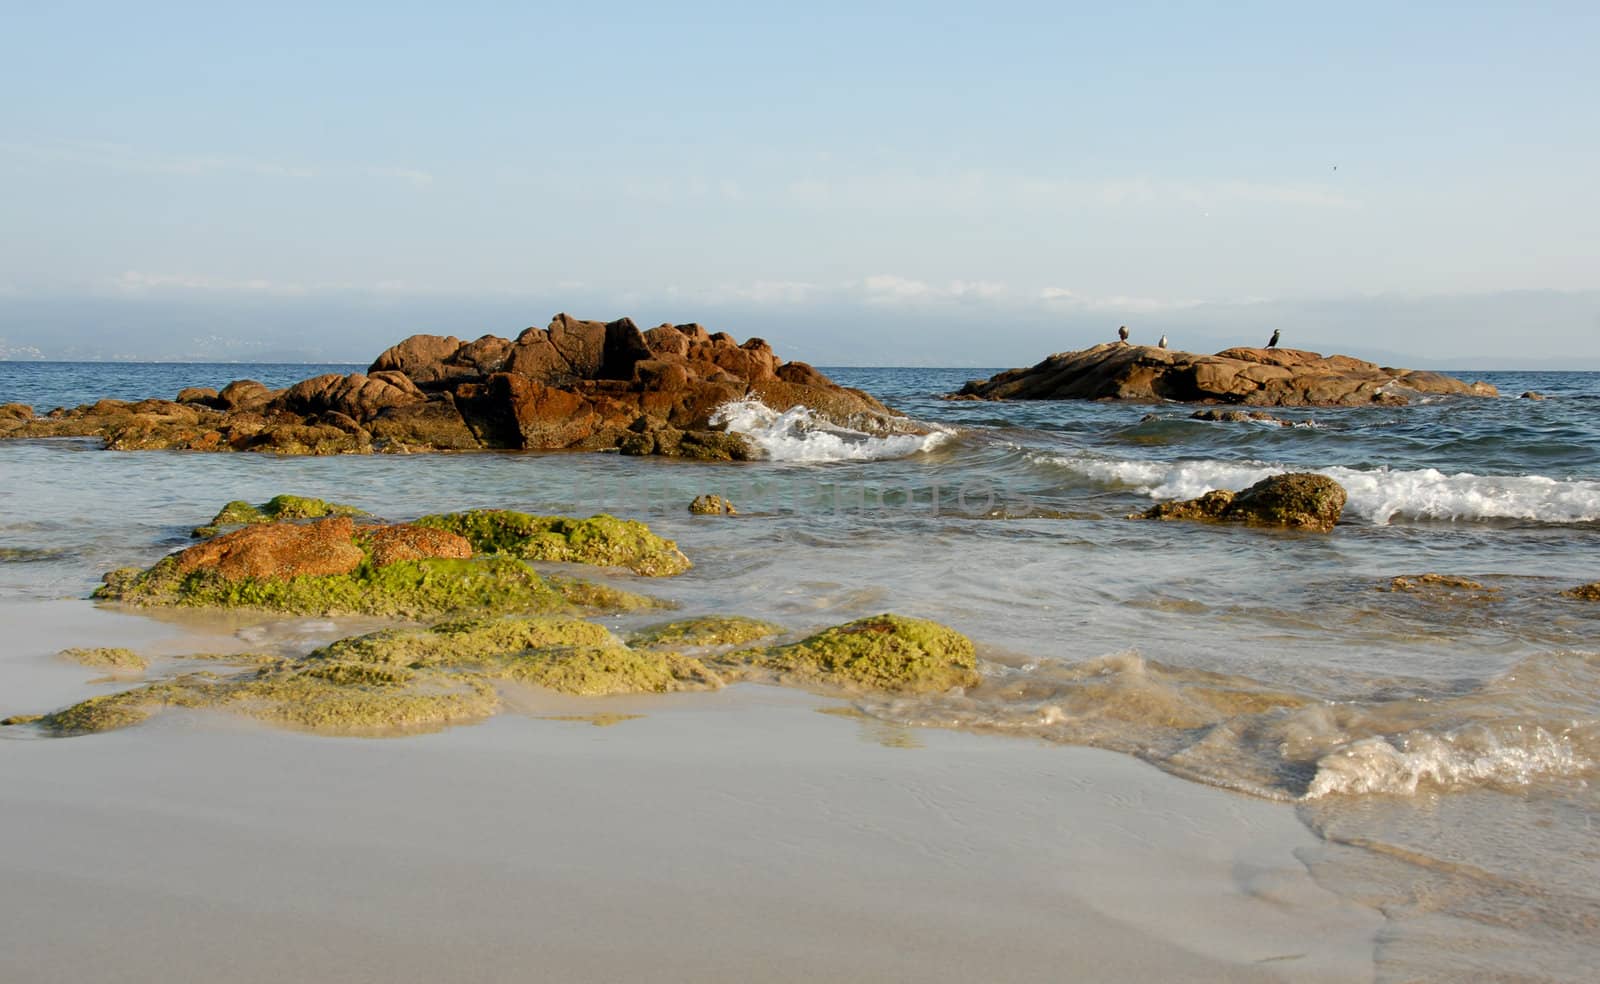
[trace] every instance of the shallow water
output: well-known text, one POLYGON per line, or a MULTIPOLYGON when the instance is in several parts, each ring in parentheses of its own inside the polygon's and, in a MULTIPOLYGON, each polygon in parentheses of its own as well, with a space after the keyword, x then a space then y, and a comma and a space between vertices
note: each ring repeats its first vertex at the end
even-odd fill
MULTIPOLYGON (((1600 847, 1594 779, 1600 758, 1600 605, 1561 596, 1561 590, 1600 578, 1593 551, 1600 537, 1600 375, 1583 373, 1480 374, 1508 395, 1500 400, 1440 399, 1406 408, 1273 411, 1298 426, 1198 422, 1180 405, 953 403, 936 398, 985 370, 837 369, 830 373, 941 429, 932 437, 874 439, 749 406, 729 408, 730 425, 754 434, 773 460, 731 466, 571 454, 490 454, 278 460, 252 455, 100 452, 88 441, 0 442, 0 600, 83 597, 109 568, 152 562, 230 498, 259 501, 283 491, 341 499, 394 519, 479 505, 644 518, 696 560, 693 572, 641 587, 697 611, 741 612, 804 629, 888 609, 950 623, 979 641, 989 682, 969 694, 918 700, 861 700, 861 709, 889 723, 1014 733, 1129 752, 1183 777, 1292 803, 1325 845, 1308 863, 1322 882, 1391 915, 1379 976, 1579 978, 1600 959, 1600 847), (1352 494, 1342 525, 1330 536, 1126 520, 1153 501, 1243 485, 1284 469, 1333 474, 1352 494), (1391 578, 1431 570, 1474 578, 1483 590, 1389 591, 1391 578), (685 505, 700 492, 722 492, 741 508, 737 518, 688 516, 685 505), (1517 400, 1529 388, 1552 399, 1517 400)), ((247 374, 277 385, 327 367, 137 367, 137 393, 120 366, 0 367, 0 402, 74 403, 105 395, 162 395, 247 374)))

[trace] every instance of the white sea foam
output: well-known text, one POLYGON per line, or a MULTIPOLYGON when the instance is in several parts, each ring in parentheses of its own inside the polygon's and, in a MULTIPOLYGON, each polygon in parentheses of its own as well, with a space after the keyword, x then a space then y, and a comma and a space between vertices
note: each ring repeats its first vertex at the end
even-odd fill
MULTIPOLYGON (((1404 470, 1334 468, 1308 469, 1335 479, 1348 491, 1347 511, 1380 526, 1396 518, 1463 521, 1503 519, 1559 523, 1600 522, 1600 481, 1563 481, 1540 476, 1482 476, 1469 473, 1446 474, 1435 469, 1404 470)), ((1033 461, 1065 469, 1099 484, 1128 487, 1157 500, 1194 498, 1216 488, 1240 490, 1266 477, 1295 469, 1265 462, 1202 460, 1163 462, 1106 458, 1087 455, 1034 455, 1033 461)))
POLYGON ((1485 784, 1523 786, 1542 776, 1578 775, 1594 766, 1570 741, 1538 727, 1513 727, 1505 733, 1483 726, 1472 726, 1453 733, 1412 732, 1392 740, 1377 736, 1356 741, 1322 757, 1304 796, 1309 800, 1336 794, 1412 794, 1423 781, 1447 787, 1485 784))
POLYGON ((802 405, 782 412, 775 411, 755 398, 722 404, 711 416, 711 423, 726 426, 729 431, 743 434, 771 460, 795 462, 819 462, 897 458, 933 449, 950 437, 950 431, 941 429, 925 434, 874 435, 829 423, 802 405))

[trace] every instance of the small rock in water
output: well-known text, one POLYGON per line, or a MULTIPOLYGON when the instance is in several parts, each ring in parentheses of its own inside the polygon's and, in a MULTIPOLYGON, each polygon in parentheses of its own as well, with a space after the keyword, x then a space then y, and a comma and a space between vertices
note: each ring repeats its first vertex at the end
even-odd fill
POLYGON ((738 513, 732 502, 721 496, 713 494, 704 494, 695 498, 688 507, 690 513, 698 515, 734 515, 738 513))
POLYGON ((1570 589, 1561 593, 1565 596, 1588 601, 1600 601, 1600 580, 1570 589))
POLYGON ((1180 502, 1159 504, 1146 511, 1128 517, 1136 519, 1178 519, 1238 523, 1255 526, 1270 526, 1329 532, 1338 521, 1347 499, 1346 491, 1333 479, 1314 473, 1288 473, 1267 478, 1237 493, 1224 489, 1210 491, 1195 499, 1180 502))
POLYGON ((1530 391, 1523 392, 1519 397, 1522 399, 1538 401, 1548 399, 1545 396, 1535 391, 1530 391))
POLYGON ((1489 587, 1478 581, 1466 577, 1429 572, 1418 575, 1396 576, 1390 582, 1389 587, 1380 590, 1411 593, 1428 592, 1472 592, 1490 594, 1498 592, 1499 588, 1489 587))
POLYGON ((1197 411, 1191 414, 1191 419, 1222 422, 1270 422, 1284 427, 1293 426, 1292 421, 1274 416, 1260 411, 1246 411, 1234 409, 1225 410, 1209 409, 1197 411))

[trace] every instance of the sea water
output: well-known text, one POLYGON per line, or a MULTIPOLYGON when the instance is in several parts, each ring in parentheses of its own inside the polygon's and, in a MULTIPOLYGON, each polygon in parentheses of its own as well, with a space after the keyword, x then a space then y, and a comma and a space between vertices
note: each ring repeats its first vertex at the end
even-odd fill
MULTIPOLYGON (((721 408, 723 423, 750 436, 766 460, 720 465, 602 454, 502 453, 312 458, 166 452, 106 453, 88 440, 0 442, 0 601, 85 597, 106 569, 154 562, 225 502, 291 492, 349 501, 390 519, 486 505, 582 515, 603 511, 643 519, 681 545, 697 564, 687 575, 641 585, 692 613, 736 611, 805 630, 884 610, 942 620, 978 641, 988 684, 967 694, 860 701, 860 710, 897 725, 968 729, 1126 751, 1184 778, 1291 804, 1323 844, 1303 859, 1321 883, 1390 916, 1377 956, 1382 979, 1580 979, 1600 961, 1600 605, 1561 594, 1600 575, 1600 374, 1484 373, 1503 398, 1430 398, 1405 407, 1273 410, 1290 425, 1199 421, 1181 404, 951 402, 938 397, 994 370, 828 369, 929 426, 927 434, 876 437, 747 402, 721 408), (1285 470, 1330 474, 1350 492, 1343 522, 1329 535, 1127 519, 1153 503, 1246 484, 1285 470), (1482 587, 1394 591, 1393 578, 1430 572, 1470 578, 1482 587), (734 500, 739 517, 690 517, 687 502, 709 491, 734 500)), ((46 408, 108 397, 139 398, 248 376, 276 386, 345 366, 0 364, 0 399, 46 408)))

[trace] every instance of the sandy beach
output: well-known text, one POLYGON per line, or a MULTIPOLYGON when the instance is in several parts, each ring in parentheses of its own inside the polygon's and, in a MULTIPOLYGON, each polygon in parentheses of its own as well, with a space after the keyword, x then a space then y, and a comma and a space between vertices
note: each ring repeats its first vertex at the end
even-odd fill
MULTIPOLYGON (((907 731, 818 710, 840 705, 794 691, 741 685, 719 693, 587 701, 541 698, 479 726, 397 739, 339 739, 288 733, 208 713, 168 713, 141 727, 83 739, 0 742, 3 905, 0 976, 19 981, 84 979, 257 981, 562 980, 1368 980, 1379 916, 1316 887, 1295 853, 1316 843, 1289 809, 1174 779, 1123 755, 942 731, 907 731), (599 728, 581 715, 641 715, 599 728)), ((91 674, 52 658, 63 633, 84 644, 141 641, 154 653, 200 641, 172 626, 99 610, 82 601, 8 606, 0 686, 14 702, 65 699, 91 674)))

